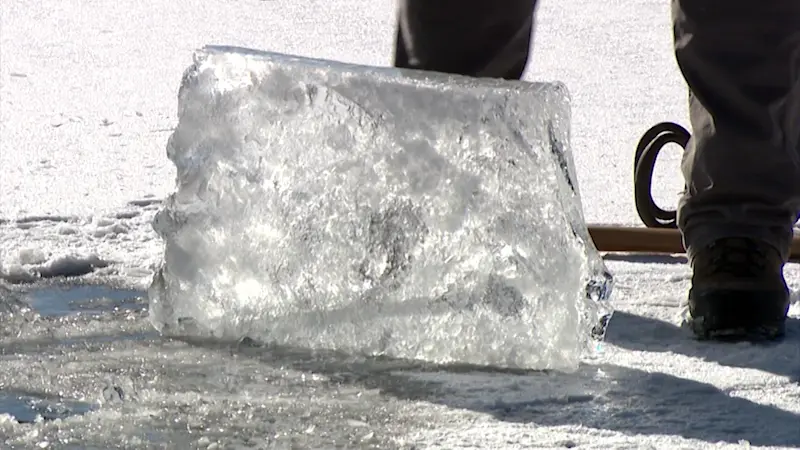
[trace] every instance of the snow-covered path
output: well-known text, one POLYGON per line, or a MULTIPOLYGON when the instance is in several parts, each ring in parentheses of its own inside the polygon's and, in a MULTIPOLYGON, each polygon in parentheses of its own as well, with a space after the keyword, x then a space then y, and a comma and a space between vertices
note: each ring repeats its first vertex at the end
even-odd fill
MULTIPOLYGON (((676 326, 690 273, 681 258, 608 257, 609 268, 616 274, 615 315, 599 357, 573 375, 412 366, 403 361, 371 360, 285 348, 221 347, 206 343, 161 340, 147 324, 144 291, 162 248, 150 225, 154 212, 173 186, 174 170, 165 155, 165 142, 176 122, 176 90, 194 49, 207 44, 226 44, 376 65, 390 64, 393 1, 315 0, 306 2, 245 0, 113 2, 106 0, 4 0, 0 11, 0 274, 7 281, 0 286, 0 447, 5 448, 614 448, 800 448, 800 323, 792 318, 787 340, 772 346, 696 343, 676 326), (23 284, 35 271, 43 275, 86 273, 80 284, 61 286, 46 280, 23 284), (3 313, 18 298, 42 315, 3 313), (37 414, 51 420, 33 423, 37 414)), ((573 143, 587 218, 590 222, 638 224, 632 200, 632 152, 642 132, 657 121, 672 120, 685 124, 685 89, 672 57, 668 2, 641 0, 623 3, 541 0, 533 58, 527 80, 564 80, 573 95, 573 143)), ((667 153, 658 165, 656 199, 672 205, 680 188, 678 152, 667 153)), ((797 291, 800 271, 794 264, 787 269, 791 286, 797 291)))

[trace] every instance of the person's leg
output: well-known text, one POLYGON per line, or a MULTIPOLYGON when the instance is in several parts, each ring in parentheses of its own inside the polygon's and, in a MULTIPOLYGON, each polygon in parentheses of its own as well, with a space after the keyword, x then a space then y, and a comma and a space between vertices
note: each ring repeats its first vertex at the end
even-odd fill
POLYGON ((398 0, 398 26, 394 65, 397 67, 458 74, 476 77, 519 79, 522 75, 528 60, 533 26, 536 0, 398 0))
POLYGON ((734 333, 772 327, 780 334, 788 305, 788 296, 781 269, 788 257, 793 225, 800 210, 800 23, 800 2, 777 0, 673 0, 675 56, 691 92, 689 102, 692 137, 684 157, 683 170, 687 188, 679 204, 678 221, 694 271, 689 303, 697 334, 734 333))

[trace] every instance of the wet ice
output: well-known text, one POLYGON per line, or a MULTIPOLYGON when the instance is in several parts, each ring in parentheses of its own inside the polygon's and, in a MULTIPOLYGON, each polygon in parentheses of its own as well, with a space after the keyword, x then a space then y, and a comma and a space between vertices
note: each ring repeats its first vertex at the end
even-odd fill
POLYGON ((574 368, 588 343, 590 332, 603 310, 612 282, 585 229, 569 144, 569 98, 562 84, 470 79, 454 76, 358 66, 241 49, 209 47, 197 53, 195 63, 187 69, 179 93, 179 123, 166 149, 178 172, 176 191, 166 200, 153 225, 165 242, 164 262, 150 288, 151 321, 164 334, 196 334, 229 340, 249 339, 308 348, 323 348, 422 360, 534 368, 574 368))

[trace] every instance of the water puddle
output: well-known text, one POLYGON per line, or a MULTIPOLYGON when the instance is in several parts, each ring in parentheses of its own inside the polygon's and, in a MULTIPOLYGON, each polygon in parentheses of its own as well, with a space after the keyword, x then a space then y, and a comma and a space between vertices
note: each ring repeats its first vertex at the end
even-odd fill
POLYGON ((69 400, 48 398, 34 394, 6 391, 0 391, 0 414, 7 414, 13 417, 18 423, 34 423, 40 421, 48 421, 58 419, 64 419, 68 417, 88 413, 94 409, 94 405, 84 402, 69 400))
POLYGON ((147 306, 146 293, 137 289, 117 288, 106 285, 61 285, 41 287, 28 291, 22 299, 32 308, 42 315, 52 317, 62 317, 75 314, 94 315, 123 310, 128 311, 141 311, 147 306))

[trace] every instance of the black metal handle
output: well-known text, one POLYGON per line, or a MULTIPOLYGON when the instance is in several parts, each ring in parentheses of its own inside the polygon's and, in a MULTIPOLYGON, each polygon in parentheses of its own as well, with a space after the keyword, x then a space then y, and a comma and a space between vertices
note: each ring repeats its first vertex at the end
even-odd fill
POLYGON ((634 189, 635 203, 638 215, 647 227, 656 228, 677 228, 676 211, 663 209, 656 204, 652 196, 652 177, 656 161, 659 153, 664 146, 670 143, 675 143, 685 149, 691 134, 680 125, 670 122, 663 122, 655 125, 645 132, 637 146, 634 161, 634 189))

